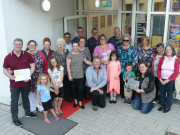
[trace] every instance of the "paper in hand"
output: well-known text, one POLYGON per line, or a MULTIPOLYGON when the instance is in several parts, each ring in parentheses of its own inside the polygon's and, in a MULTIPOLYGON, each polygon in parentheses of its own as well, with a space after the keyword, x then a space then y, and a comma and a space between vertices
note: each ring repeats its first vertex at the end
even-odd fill
POLYGON ((128 79, 127 84, 126 83, 127 88, 135 90, 139 88, 139 81, 130 79, 128 79))

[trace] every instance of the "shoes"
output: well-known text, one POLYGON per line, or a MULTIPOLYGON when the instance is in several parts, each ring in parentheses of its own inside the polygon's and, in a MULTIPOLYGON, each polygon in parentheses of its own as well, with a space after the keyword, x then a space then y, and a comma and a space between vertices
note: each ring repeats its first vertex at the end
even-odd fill
POLYGON ((68 98, 64 99, 69 103, 72 103, 72 101, 68 98))
POLYGON ((94 111, 98 111, 98 107, 93 105, 92 104, 92 108, 94 111))
POLYGON ((166 113, 170 111, 170 109, 166 108, 163 110, 163 113, 166 113))
POLYGON ((37 118, 39 116, 37 115, 32 112, 29 114, 24 116, 26 117, 37 118))
POLYGON ((117 103, 116 97, 114 95, 113 99, 113 103, 117 103))
POLYGON ((81 109, 85 109, 85 106, 84 105, 80 105, 78 104, 79 107, 81 107, 81 109))
POLYGON ((73 107, 76 108, 77 108, 77 104, 74 103, 73 107))
POLYGON ((112 97, 110 97, 109 103, 113 103, 114 101, 113 102, 114 98, 112 97))
POLYGON ((13 123, 16 125, 14 126, 22 127, 22 123, 18 120, 17 121, 13 121, 13 123))
POLYGON ((159 111, 163 111, 165 108, 166 107, 161 107, 157 110, 159 111))
POLYGON ((53 118, 57 121, 59 121, 59 117, 57 116, 53 116, 53 118))
POLYGON ((50 124, 52 122, 49 120, 44 120, 45 123, 50 124))
POLYGON ((125 99, 124 103, 128 103, 128 99, 125 99))
POLYGON ((132 104, 131 103, 131 99, 128 99, 128 105, 132 104))

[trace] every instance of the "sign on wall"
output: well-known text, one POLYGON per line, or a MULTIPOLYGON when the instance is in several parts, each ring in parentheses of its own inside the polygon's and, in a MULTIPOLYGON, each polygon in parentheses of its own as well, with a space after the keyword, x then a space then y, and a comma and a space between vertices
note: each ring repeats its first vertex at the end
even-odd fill
MULTIPOLYGON (((172 0, 173 2, 172 9, 175 10, 180 10, 180 0, 172 0)), ((166 9, 167 0, 164 0, 164 9, 166 9)))
POLYGON ((100 3, 101 7, 112 8, 112 0, 102 0, 100 1, 101 5, 100 3))

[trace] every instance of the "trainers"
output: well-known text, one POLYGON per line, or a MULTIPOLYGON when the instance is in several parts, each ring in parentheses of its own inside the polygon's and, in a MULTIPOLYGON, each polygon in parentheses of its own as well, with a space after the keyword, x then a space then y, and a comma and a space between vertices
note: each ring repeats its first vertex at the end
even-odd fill
POLYGON ((117 103, 116 97, 114 95, 113 99, 113 103, 117 103))
POLYGON ((131 99, 128 99, 128 105, 132 104, 131 103, 131 99))
POLYGON ((128 103, 128 99, 125 99, 124 103, 128 103))
POLYGON ((17 121, 13 121, 13 123, 16 125, 14 126, 22 127, 22 123, 18 120, 17 121))
POLYGON ((113 99, 115 98, 111 97, 110 98, 109 103, 113 103, 114 102, 113 99))
POLYGON ((53 118, 57 121, 59 121, 59 117, 57 116, 53 116, 53 118))
POLYGON ((98 111, 98 107, 93 105, 92 104, 92 108, 94 111, 98 111))
POLYGON ((39 116, 37 115, 32 112, 29 114, 24 116, 26 117, 37 118, 39 116))

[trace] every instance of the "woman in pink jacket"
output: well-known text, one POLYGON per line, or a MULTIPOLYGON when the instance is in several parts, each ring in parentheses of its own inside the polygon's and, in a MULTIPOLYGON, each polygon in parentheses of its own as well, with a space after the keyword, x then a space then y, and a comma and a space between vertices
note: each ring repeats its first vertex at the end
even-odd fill
POLYGON ((163 111, 163 113, 166 113, 170 111, 172 105, 173 99, 174 85, 174 81, 178 75, 179 73, 179 60, 176 56, 176 54, 175 50, 173 46, 168 44, 169 45, 166 45, 164 54, 161 58, 158 65, 157 74, 159 81, 160 100, 161 107, 157 110, 159 111, 163 111))

